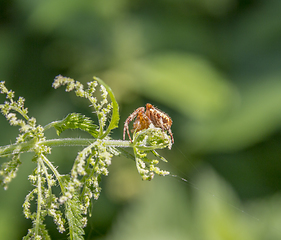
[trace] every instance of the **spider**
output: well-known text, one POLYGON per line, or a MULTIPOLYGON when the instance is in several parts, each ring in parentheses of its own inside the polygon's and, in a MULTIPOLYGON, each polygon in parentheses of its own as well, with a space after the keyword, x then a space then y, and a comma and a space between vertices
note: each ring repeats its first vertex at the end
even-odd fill
POLYGON ((129 123, 136 118, 136 119, 133 124, 133 128, 132 132, 135 131, 137 132, 141 130, 149 128, 149 127, 151 123, 156 127, 161 128, 163 131, 166 130, 168 131, 171 137, 172 143, 174 143, 173 135, 171 130, 172 120, 167 114, 156 108, 148 102, 146 105, 146 111, 144 107, 140 107, 135 110, 126 120, 124 124, 123 136, 123 140, 125 140, 125 132, 127 131, 128 136, 131 142, 132 142, 132 140, 129 131, 129 123))

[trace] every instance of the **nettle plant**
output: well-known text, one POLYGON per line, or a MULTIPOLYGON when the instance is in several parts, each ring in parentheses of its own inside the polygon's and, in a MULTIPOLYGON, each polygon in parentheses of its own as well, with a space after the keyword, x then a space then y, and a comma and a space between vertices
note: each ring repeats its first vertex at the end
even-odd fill
POLYGON ((5 82, 0 82, 1 93, 6 95, 7 101, 0 105, 1 111, 11 125, 19 127, 19 133, 15 143, 0 147, 0 157, 9 157, 9 161, 2 163, 0 171, 0 183, 6 190, 11 180, 16 177, 17 171, 21 164, 21 154, 28 152, 34 152, 32 161, 36 163, 35 170, 27 177, 34 188, 26 195, 23 205, 23 211, 26 218, 32 220, 32 227, 23 239, 51 239, 44 222, 46 216, 52 217, 60 234, 68 230, 69 239, 83 239, 84 231, 90 212, 92 199, 98 200, 101 190, 100 183, 102 175, 108 176, 108 169, 113 156, 124 155, 134 159, 137 169, 143 180, 152 180, 155 174, 163 176, 168 175, 168 171, 161 170, 156 166, 160 160, 167 161, 155 151, 164 148, 172 149, 171 130, 155 123, 155 117, 160 116, 159 122, 163 123, 161 116, 168 118, 163 112, 153 107, 155 116, 146 114, 142 111, 134 112, 127 120, 126 128, 128 133, 128 124, 134 117, 138 117, 134 124, 133 139, 129 141, 123 140, 113 140, 110 136, 111 130, 118 127, 119 119, 119 108, 112 90, 101 80, 94 77, 94 81, 88 82, 86 88, 78 81, 60 75, 55 78, 53 85, 54 89, 66 85, 66 92, 74 91, 77 97, 86 98, 97 117, 97 124, 89 118, 79 113, 71 113, 62 120, 52 122, 43 127, 37 124, 35 117, 28 117, 28 110, 24 106, 25 99, 21 97, 14 101, 14 91, 6 89, 5 82), (79 146, 83 147, 74 160, 72 168, 69 174, 60 174, 56 165, 49 161, 48 157, 51 153, 52 147, 70 147, 79 146), (54 128, 58 136, 64 131, 70 129, 79 129, 87 132, 93 137, 89 138, 69 138, 47 139, 44 135, 46 131, 54 128), (129 153, 125 148, 132 148, 134 153, 129 153), (54 188, 59 188, 59 194, 54 194, 54 188), (171 136, 166 134, 167 129, 171 136))

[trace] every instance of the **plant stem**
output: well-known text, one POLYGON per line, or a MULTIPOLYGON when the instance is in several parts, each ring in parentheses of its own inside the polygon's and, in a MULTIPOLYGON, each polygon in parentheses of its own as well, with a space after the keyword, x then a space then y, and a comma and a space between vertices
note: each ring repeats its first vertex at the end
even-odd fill
MULTIPOLYGON (((36 142, 34 139, 27 142, 11 144, 12 145, 1 146, 0 149, 0 157, 4 157, 15 154, 16 153, 32 152, 35 145, 43 145, 51 147, 60 147, 83 146, 87 146, 96 141, 96 139, 90 138, 89 139, 83 138, 64 138, 60 139, 55 139, 47 140, 36 142)), ((123 148, 128 147, 132 147, 132 143, 130 141, 114 140, 103 140, 106 146, 119 147, 123 148)))
POLYGON ((38 185, 37 186, 37 212, 36 216, 35 231, 35 236, 38 236, 40 223, 41 208, 42 194, 41 189, 41 168, 42 160, 39 156, 38 160, 37 169, 38 173, 37 174, 38 179, 37 182, 38 185))
POLYGON ((42 157, 44 161, 48 166, 54 174, 59 183, 60 187, 62 191, 62 193, 65 193, 65 189, 63 184, 61 180, 61 176, 57 170, 49 160, 43 155, 40 156, 42 157))
MULTIPOLYGON (((43 141, 40 142, 39 145, 43 145, 52 147, 69 146, 87 146, 91 144, 97 140, 92 138, 87 139, 81 138, 65 138, 63 139, 55 139, 43 141)), ((132 143, 130 141, 114 140, 102 140, 105 144, 105 146, 120 147, 132 147, 132 143)))

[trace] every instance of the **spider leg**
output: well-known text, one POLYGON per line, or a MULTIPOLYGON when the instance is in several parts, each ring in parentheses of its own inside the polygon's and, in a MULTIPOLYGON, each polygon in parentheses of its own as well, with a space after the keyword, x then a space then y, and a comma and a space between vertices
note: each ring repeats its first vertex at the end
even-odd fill
POLYGON ((171 137, 172 142, 174 145, 174 140, 172 132, 170 128, 168 128, 168 131, 171 137))
POLYGON ((170 128, 170 127, 163 123, 163 119, 161 117, 159 120, 160 124, 161 129, 162 127, 163 134, 166 129, 168 131, 170 136, 171 136, 171 140, 173 144, 174 142, 174 140, 172 132, 170 128))
POLYGON ((126 130, 128 135, 128 136, 131 142, 132 142, 132 141, 129 131, 129 124, 138 114, 142 112, 144 113, 145 109, 144 107, 140 107, 134 111, 126 120, 124 124, 123 135, 123 140, 125 140, 126 130))

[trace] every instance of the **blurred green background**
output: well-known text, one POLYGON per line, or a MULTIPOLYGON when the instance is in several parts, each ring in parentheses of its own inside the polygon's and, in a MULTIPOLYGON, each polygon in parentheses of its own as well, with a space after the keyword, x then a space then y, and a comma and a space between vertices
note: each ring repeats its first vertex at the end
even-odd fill
MULTIPOLYGON (((174 134, 175 143, 172 149, 161 152, 170 162, 160 166, 180 177, 157 177, 151 182, 143 182, 137 172, 133 161, 120 157, 113 160, 109 176, 103 179, 103 189, 100 199, 93 204, 93 213, 86 230, 85 239, 114 240, 141 239, 240 240, 281 239, 281 176, 281 18, 281 0, 145 0, 141 1, 117 0, 0 0, 0 80, 5 81, 8 88, 15 90, 17 96, 24 96, 31 115, 36 117, 39 124, 44 125, 51 121, 61 119, 71 112, 80 112, 88 116, 93 116, 87 102, 65 93, 63 89, 55 90, 50 87, 54 78, 58 73, 86 83, 95 75, 103 79, 112 89, 120 105, 120 128, 111 133, 114 139, 121 139, 123 123, 132 110, 149 102, 168 113, 173 120, 172 130, 174 134), (181 181, 180 176, 188 181, 181 181)), ((27 179, 35 165, 28 159, 32 156, 27 154, 17 176, 7 191, 0 189, 0 239, 21 239, 32 224, 24 218, 21 206, 31 187, 27 179)), ((57 164, 62 173, 68 173, 78 149, 54 149, 50 159, 57 164)), ((1 128, 1 146, 15 141, 17 130, 9 126, 3 116, 0 120, 1 128)), ((58 233, 51 219, 47 220, 52 239, 66 239, 67 235, 58 233)), ((79 136, 79 132, 73 131, 62 136, 79 136)), ((55 136, 53 131, 48 137, 55 136)))

